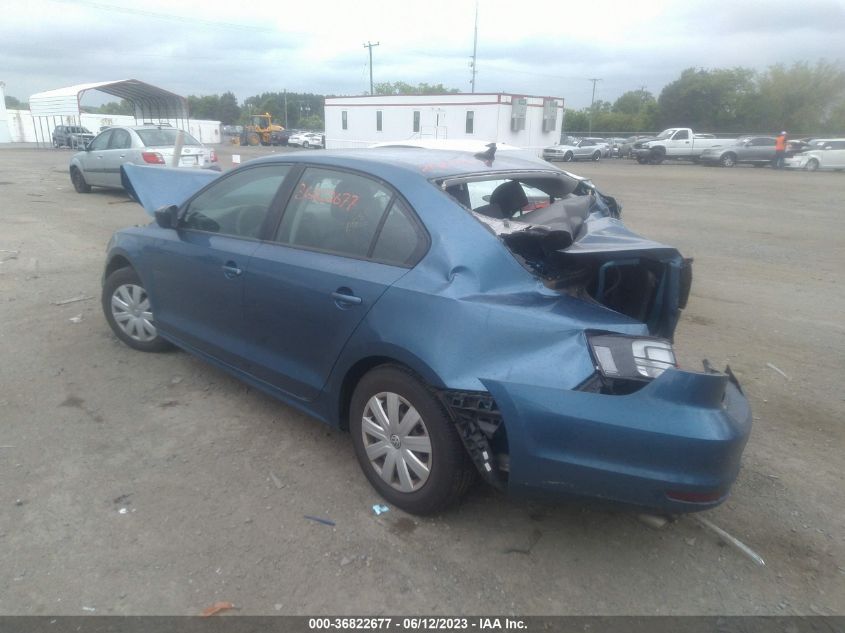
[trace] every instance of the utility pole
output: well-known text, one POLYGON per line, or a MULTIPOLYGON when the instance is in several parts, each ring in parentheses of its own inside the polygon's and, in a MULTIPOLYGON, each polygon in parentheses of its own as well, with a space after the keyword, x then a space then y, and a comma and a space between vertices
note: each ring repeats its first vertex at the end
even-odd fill
POLYGON ((284 91, 284 101, 285 119, 284 117, 285 125, 285 129, 288 129, 288 111, 287 96, 287 92, 285 88, 284 91))
POLYGON ((595 97, 596 83, 602 80, 601 78, 590 78, 587 80, 593 82, 591 104, 589 118, 589 129, 588 133, 591 137, 592 132, 592 128, 594 108, 595 97))
POLYGON ((370 95, 374 94, 373 93, 373 82, 372 59, 372 48, 376 46, 380 45, 380 42, 372 43, 368 41, 368 42, 362 46, 369 49, 369 64, 370 86, 370 95))
POLYGON ((477 63, 477 50, 478 28, 478 0, 476 0, 475 11, 474 41, 473 44, 473 52, 471 64, 472 73, 471 84, 471 93, 475 93, 475 85, 477 70, 476 61, 477 63))

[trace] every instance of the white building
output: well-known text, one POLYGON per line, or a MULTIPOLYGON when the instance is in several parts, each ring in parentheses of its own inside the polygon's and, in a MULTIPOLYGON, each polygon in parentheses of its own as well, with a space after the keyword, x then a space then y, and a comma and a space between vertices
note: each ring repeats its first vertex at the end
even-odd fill
POLYGON ((5 84, 0 80, 0 143, 7 143, 11 141, 7 110, 5 104, 5 84))
POLYGON ((325 98, 326 148, 366 147, 374 143, 416 139, 467 139, 503 142, 539 152, 560 139, 564 107, 564 98, 516 95, 502 93, 422 95, 380 95, 325 98))

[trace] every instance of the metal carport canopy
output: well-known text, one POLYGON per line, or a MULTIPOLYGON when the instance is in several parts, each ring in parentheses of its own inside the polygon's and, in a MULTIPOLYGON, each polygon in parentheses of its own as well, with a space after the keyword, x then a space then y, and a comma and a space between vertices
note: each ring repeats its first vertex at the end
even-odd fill
POLYGON ((82 94, 89 90, 97 90, 126 100, 133 104, 136 119, 141 121, 159 119, 188 119, 187 100, 183 97, 152 85, 133 79, 81 84, 39 93, 32 95, 29 100, 31 114, 35 117, 62 116, 80 116, 80 101, 82 94))

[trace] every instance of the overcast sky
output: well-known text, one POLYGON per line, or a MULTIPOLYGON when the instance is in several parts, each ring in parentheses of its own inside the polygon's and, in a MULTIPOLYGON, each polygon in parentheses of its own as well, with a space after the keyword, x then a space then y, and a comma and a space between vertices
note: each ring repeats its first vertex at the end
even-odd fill
MULTIPOLYGON (((240 100, 261 92, 287 90, 342 95, 368 91, 367 40, 381 43, 374 51, 374 80, 440 83, 469 92, 475 0, 300 0, 296 2, 144 0, 0 0, 0 78, 8 94, 25 101, 32 93, 80 83, 135 78, 183 95, 234 92, 240 100)), ((588 78, 599 77, 595 98, 612 101, 625 91, 645 87, 656 95, 685 68, 742 66, 761 69, 773 63, 825 59, 845 63, 845 0, 648 0, 479 0, 477 92, 511 92, 565 97, 568 108, 589 106, 592 85, 588 78)))

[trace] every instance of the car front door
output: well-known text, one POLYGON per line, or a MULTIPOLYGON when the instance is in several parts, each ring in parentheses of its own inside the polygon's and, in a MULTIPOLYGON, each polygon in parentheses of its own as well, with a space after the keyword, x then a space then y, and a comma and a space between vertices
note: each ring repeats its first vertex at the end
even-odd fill
POLYGON ((243 276, 251 256, 268 230, 265 225, 273 223, 272 214, 278 209, 277 194, 291 168, 286 164, 264 164, 237 170, 217 180, 193 198, 182 208, 177 230, 163 229, 152 256, 153 281, 151 295, 156 312, 156 323, 162 332, 233 367, 243 368, 244 341, 248 330, 243 321, 243 276))
POLYGON ((845 140, 838 140, 834 141, 831 141, 824 146, 831 148, 826 150, 825 156, 826 162, 825 167, 840 169, 845 168, 845 140))
POLYGON ((104 186, 108 186, 105 175, 104 164, 104 154, 107 150, 113 130, 106 130, 90 142, 88 147, 80 156, 80 162, 82 163, 85 180, 89 185, 104 186))
POLYGON ((407 272, 424 235, 410 210, 388 186, 361 175, 330 169, 310 167, 304 171, 289 200, 273 243, 262 243, 253 255, 245 277, 245 314, 252 335, 249 372, 256 377, 300 399, 313 400, 318 395, 346 342, 384 291, 407 272), (385 235, 383 245, 378 235, 385 235))
POLYGON ((114 187, 121 187, 120 166, 127 161, 127 154, 131 146, 131 138, 130 134, 127 130, 120 128, 115 128, 111 130, 111 135, 106 149, 99 154, 102 156, 103 181, 107 186, 114 187))

